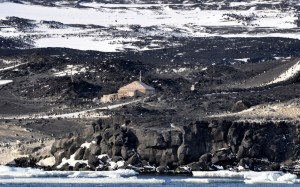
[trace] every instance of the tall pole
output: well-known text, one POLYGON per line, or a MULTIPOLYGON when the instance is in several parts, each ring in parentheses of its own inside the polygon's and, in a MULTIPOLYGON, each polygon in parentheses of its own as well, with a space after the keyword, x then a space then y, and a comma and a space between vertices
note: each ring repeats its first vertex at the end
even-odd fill
POLYGON ((140 72, 139 81, 142 82, 142 75, 140 70, 140 72))
POLYGON ((71 67, 71 82, 73 83, 74 82, 73 77, 73 67, 71 67))

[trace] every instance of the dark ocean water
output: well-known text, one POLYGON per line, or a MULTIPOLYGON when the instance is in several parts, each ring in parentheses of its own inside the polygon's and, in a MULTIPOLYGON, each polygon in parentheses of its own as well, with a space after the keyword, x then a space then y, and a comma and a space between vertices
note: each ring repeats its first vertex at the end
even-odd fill
MULTIPOLYGON (((1 187, 120 187, 118 186, 125 187, 162 187, 160 186, 167 187, 293 187, 298 186, 300 187, 300 184, 245 184, 243 180, 238 179, 234 182, 201 183, 192 183, 177 181, 176 180, 184 179, 188 177, 174 176, 140 176, 137 178, 142 179, 153 179, 153 178, 157 179, 161 179, 165 180, 165 184, 146 184, 148 183, 142 184, 108 184, 83 184, 85 183, 77 184, 51 184, 47 183, 47 181, 48 180, 42 181, 46 183, 30 184, 32 183, 26 184, 0 184, 1 187)), ((99 181, 101 181, 101 178, 99 178, 99 181)))
POLYGON ((289 187, 300 186, 300 184, 253 184, 233 183, 213 183, 207 184, 187 183, 174 183, 170 184, 149 185, 145 184, 1 184, 0 186, 7 187, 120 187, 118 186, 125 187, 162 187, 160 186, 167 187, 289 187))

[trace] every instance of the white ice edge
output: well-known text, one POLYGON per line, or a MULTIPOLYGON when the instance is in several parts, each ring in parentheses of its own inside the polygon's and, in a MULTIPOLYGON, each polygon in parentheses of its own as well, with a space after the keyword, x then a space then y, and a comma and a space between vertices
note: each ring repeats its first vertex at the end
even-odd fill
POLYGON ((287 182, 289 181, 285 182, 272 181, 262 180, 245 180, 245 182, 244 180, 245 184, 295 184, 295 182, 287 182))
POLYGON ((217 178, 244 178, 244 173, 240 172, 236 172, 223 170, 223 171, 193 171, 193 176, 196 177, 201 177, 205 178, 209 177, 214 178, 212 177, 217 178))
POLYGON ((195 183, 242 183, 245 181, 241 179, 219 178, 188 178, 186 179, 173 179, 172 181, 178 182, 195 183))
POLYGON ((37 183, 42 184, 46 183, 57 184, 63 183, 61 184, 164 184, 166 180, 156 179, 139 179, 135 177, 130 177, 128 178, 16 178, 10 179, 12 178, 4 179, 0 179, 0 185, 1 183, 20 184, 28 184, 37 183))
POLYGON ((299 180, 298 180, 296 175, 288 173, 284 173, 279 171, 266 171, 262 172, 246 171, 237 172, 229 171, 207 171, 209 172, 201 171, 194 171, 193 174, 194 178, 181 180, 184 182, 202 183, 221 182, 239 182, 244 180, 245 183, 250 184, 268 184, 266 183, 275 184, 290 184, 299 183, 299 180))
POLYGON ((162 184, 166 181, 157 179, 140 179, 134 176, 138 174, 138 173, 132 170, 124 169, 120 169, 113 171, 44 171, 40 169, 28 168, 20 168, 4 166, 0 166, 0 184, 3 183, 25 184, 32 183, 68 183, 70 184, 74 183, 97 184, 141 184, 145 183, 150 184, 162 184))
MULTIPOLYGON (((132 170, 127 170, 121 169, 113 171, 44 171, 40 169, 26 168, 16 168, 5 166, 0 166, 0 183, 67 183, 106 184, 164 184, 166 180, 156 179, 141 179, 135 176, 137 173, 132 170)), ((292 174, 275 171, 273 172, 261 172, 245 171, 241 172, 221 171, 211 171, 207 172, 203 171, 201 172, 194 172, 194 176, 193 178, 175 179, 170 180, 174 182, 199 183, 236 183, 257 184, 292 184, 299 183, 299 180, 296 175, 292 174), (205 176, 205 178, 197 177, 195 175, 196 173, 200 176, 205 176), (237 174, 243 174, 243 177, 237 177, 237 174)))
POLYGON ((126 169, 120 169, 113 171, 45 171, 40 169, 30 168, 22 168, 3 166, 0 165, 0 179, 11 178, 34 178, 53 177, 57 177, 78 178, 89 178, 106 177, 115 178, 113 177, 133 176, 138 174, 138 173, 132 170, 126 169))

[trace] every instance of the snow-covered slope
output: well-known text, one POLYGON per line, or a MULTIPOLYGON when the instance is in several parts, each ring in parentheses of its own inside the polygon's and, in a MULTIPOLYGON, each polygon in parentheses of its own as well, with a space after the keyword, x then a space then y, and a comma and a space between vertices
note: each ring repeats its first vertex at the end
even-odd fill
POLYGON ((272 81, 267 83, 266 85, 269 85, 281 82, 286 81, 294 77, 299 74, 300 70, 300 61, 297 62, 297 63, 292 66, 287 70, 281 74, 272 81))
POLYGON ((247 3, 232 2, 225 8, 225 3, 212 2, 209 4, 202 3, 176 4, 103 4, 94 2, 90 3, 83 2, 79 5, 87 8, 78 8, 70 7, 62 4, 53 7, 47 6, 33 5, 28 3, 24 4, 5 2, 0 4, 0 18, 2 23, 0 29, 0 37, 11 38, 20 38, 25 41, 32 42, 34 47, 64 47, 85 50, 95 50, 109 52, 113 52, 125 50, 144 50, 155 49, 164 47, 162 43, 169 37, 210 37, 214 36, 231 37, 275 37, 300 38, 297 22, 298 16, 297 11, 293 6, 283 9, 281 6, 281 1, 274 2, 266 1, 251 1, 247 3), (141 46, 136 43, 145 41, 145 37, 156 37, 163 36, 167 38, 154 41, 141 46), (213 5, 220 5, 225 9, 213 9, 209 7, 213 5), (265 3, 268 7, 263 9, 258 6, 265 3), (214 26, 220 28, 219 30, 213 30, 214 26), (17 21, 14 17, 23 18, 17 21), (204 5, 209 8, 204 9, 204 5))

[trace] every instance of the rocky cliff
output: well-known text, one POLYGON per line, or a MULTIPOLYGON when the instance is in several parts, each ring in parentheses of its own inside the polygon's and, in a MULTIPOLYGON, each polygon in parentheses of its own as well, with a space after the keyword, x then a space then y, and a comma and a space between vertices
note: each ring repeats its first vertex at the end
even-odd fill
POLYGON ((77 170, 81 169, 98 170, 125 168, 132 168, 146 172, 184 172, 189 171, 182 166, 188 166, 193 170, 201 170, 234 169, 269 170, 294 169, 300 154, 300 137, 300 122, 266 122, 260 123, 221 121, 197 121, 182 127, 171 127, 167 129, 144 128, 133 125, 130 120, 126 120, 120 117, 115 117, 106 119, 100 119, 91 125, 89 129, 79 134, 71 134, 67 137, 55 141, 51 150, 56 159, 56 169, 67 170, 77 170))

